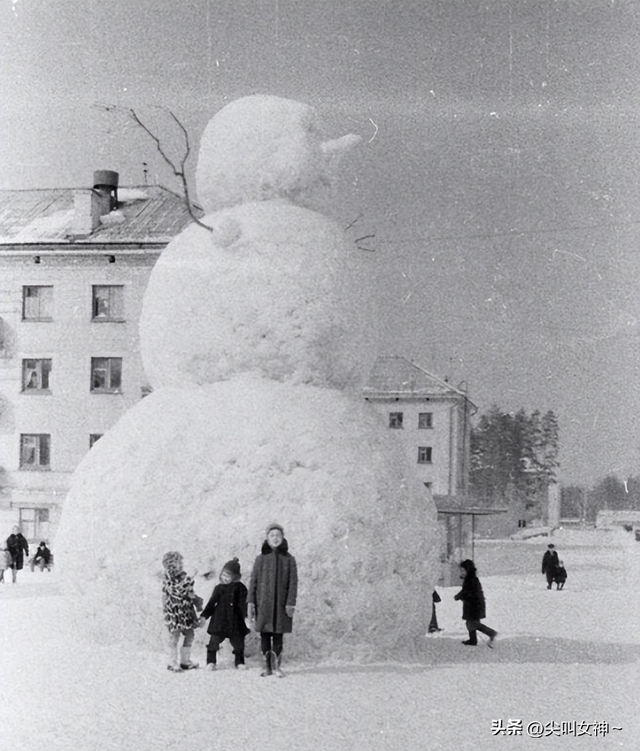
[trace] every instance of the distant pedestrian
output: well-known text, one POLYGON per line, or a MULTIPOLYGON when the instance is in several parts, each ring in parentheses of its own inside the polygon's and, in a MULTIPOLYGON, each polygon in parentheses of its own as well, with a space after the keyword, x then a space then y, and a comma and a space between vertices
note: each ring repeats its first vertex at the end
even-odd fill
POLYGON ((567 574, 566 569, 562 560, 560 560, 555 574, 556 590, 562 590, 567 579, 567 574))
POLYGON ((241 571, 238 557, 226 563, 220 575, 220 583, 216 585, 210 599, 201 614, 201 619, 211 619, 208 629, 210 639, 207 649, 207 669, 216 670, 217 654, 221 644, 227 637, 233 647, 235 669, 245 669, 244 651, 245 637, 251 631, 246 627, 245 620, 247 613, 247 589, 241 581, 241 571))
POLYGON ((164 555, 162 561, 165 571, 162 592, 164 619, 165 624, 169 632, 168 645, 168 669, 175 672, 197 668, 198 664, 190 661, 191 649, 194 638, 194 629, 200 624, 196 609, 196 604, 200 598, 195 595, 193 578, 187 575, 183 567, 183 557, 179 552, 171 551, 164 555), (179 660, 177 658, 177 651, 181 634, 183 638, 179 660))
POLYGON ((11 557, 10 567, 12 571, 12 581, 16 584, 17 576, 17 571, 22 570, 24 565, 24 556, 29 556, 29 547, 26 539, 21 532, 19 526, 14 526, 12 533, 6 540, 6 545, 11 557))
POLYGON ((432 595, 432 611, 431 620, 428 629, 428 634, 437 633, 442 631, 443 629, 439 628, 437 620, 436 608, 436 604, 441 602, 441 597, 434 588, 432 595))
POLYGON ((46 566, 47 571, 50 571, 53 561, 53 556, 45 541, 41 541, 37 550, 31 562, 31 570, 33 571, 37 565, 42 572, 46 566))
POLYGON ((249 618, 255 625, 255 630, 261 633, 261 650, 265 658, 265 668, 261 676, 277 675, 282 678, 281 661, 283 642, 283 635, 292 631, 293 619, 297 596, 297 567, 295 558, 288 552, 288 543, 284 536, 284 530, 281 525, 274 523, 267 527, 265 540, 262 546, 261 554, 256 557, 252 571, 248 595, 248 606, 249 618))
POLYGON ((463 579, 462 589, 455 595, 454 599, 463 601, 463 615, 470 638, 462 643, 471 646, 477 645, 477 630, 489 636, 488 646, 492 648, 498 632, 480 622, 486 617, 486 608, 484 595, 480 581, 477 576, 475 565, 472 560, 467 559, 461 562, 460 566, 461 572, 460 578, 463 579))
POLYGON ((555 576, 559 561, 558 554, 555 550, 555 546, 552 543, 548 545, 548 549, 544 554, 542 561, 542 574, 546 575, 547 585, 547 589, 551 589, 555 576))

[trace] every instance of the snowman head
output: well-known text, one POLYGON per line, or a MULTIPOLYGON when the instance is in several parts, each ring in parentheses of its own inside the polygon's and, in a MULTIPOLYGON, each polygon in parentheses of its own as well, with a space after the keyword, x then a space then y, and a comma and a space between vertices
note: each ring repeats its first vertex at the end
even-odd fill
POLYGON ((206 213, 241 203, 281 198, 308 208, 318 208, 330 193, 339 162, 344 154, 359 141, 360 137, 352 134, 333 140, 322 140, 319 117, 310 106, 274 96, 257 95, 242 98, 227 105, 212 118, 202 136, 196 174, 198 198, 206 213))

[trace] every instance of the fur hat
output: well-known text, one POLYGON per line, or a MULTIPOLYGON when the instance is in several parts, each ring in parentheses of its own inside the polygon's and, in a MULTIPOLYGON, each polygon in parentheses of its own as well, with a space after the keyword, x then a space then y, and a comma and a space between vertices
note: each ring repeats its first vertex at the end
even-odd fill
POLYGON ((241 569, 238 558, 234 556, 234 558, 226 563, 223 568, 223 572, 225 570, 234 576, 239 578, 241 575, 241 569))
POLYGON ((278 523, 273 523, 269 524, 266 529, 266 536, 268 536, 270 531, 274 529, 278 529, 284 537, 284 528, 278 523))
POLYGON ((169 571, 174 571, 182 566, 183 560, 183 555, 176 551, 171 551, 166 553, 163 557, 162 562, 164 568, 169 571))

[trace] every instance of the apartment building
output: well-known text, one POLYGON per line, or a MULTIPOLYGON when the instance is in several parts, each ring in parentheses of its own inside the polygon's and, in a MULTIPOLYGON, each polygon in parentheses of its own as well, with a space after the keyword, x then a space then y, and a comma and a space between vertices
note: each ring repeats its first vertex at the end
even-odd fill
POLYGON ((466 494, 468 486, 469 462, 470 419, 477 409, 463 389, 454 386, 403 357, 387 356, 376 359, 363 393, 365 397, 384 417, 389 430, 396 435, 418 477, 434 496, 460 496, 466 494))
POLYGON ((144 290, 153 265, 166 244, 191 221, 183 198, 159 186, 119 188, 116 172, 95 172, 92 189, 65 189, 0 191, 0 531, 2 535, 18 523, 29 540, 49 539, 54 531, 74 469, 97 440, 148 391, 139 354, 138 325, 144 290))

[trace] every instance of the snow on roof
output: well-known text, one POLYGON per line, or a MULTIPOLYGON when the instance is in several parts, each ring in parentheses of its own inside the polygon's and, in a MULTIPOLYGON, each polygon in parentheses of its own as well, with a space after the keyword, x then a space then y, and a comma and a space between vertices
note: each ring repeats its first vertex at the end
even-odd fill
POLYGON ((403 357, 397 356, 380 356, 375 361, 367 383, 363 390, 365 394, 395 394, 418 395, 459 395, 468 398, 466 393, 403 357))
MULTIPOLYGON (((161 186, 121 188, 118 193, 118 216, 104 221, 87 237, 70 237, 74 214, 74 189, 68 188, 25 190, 0 190, 0 246, 39 243, 86 245, 116 243, 133 243, 166 244, 192 221, 183 198, 161 186)), ((198 215, 203 212, 194 207, 194 212, 198 215)))

